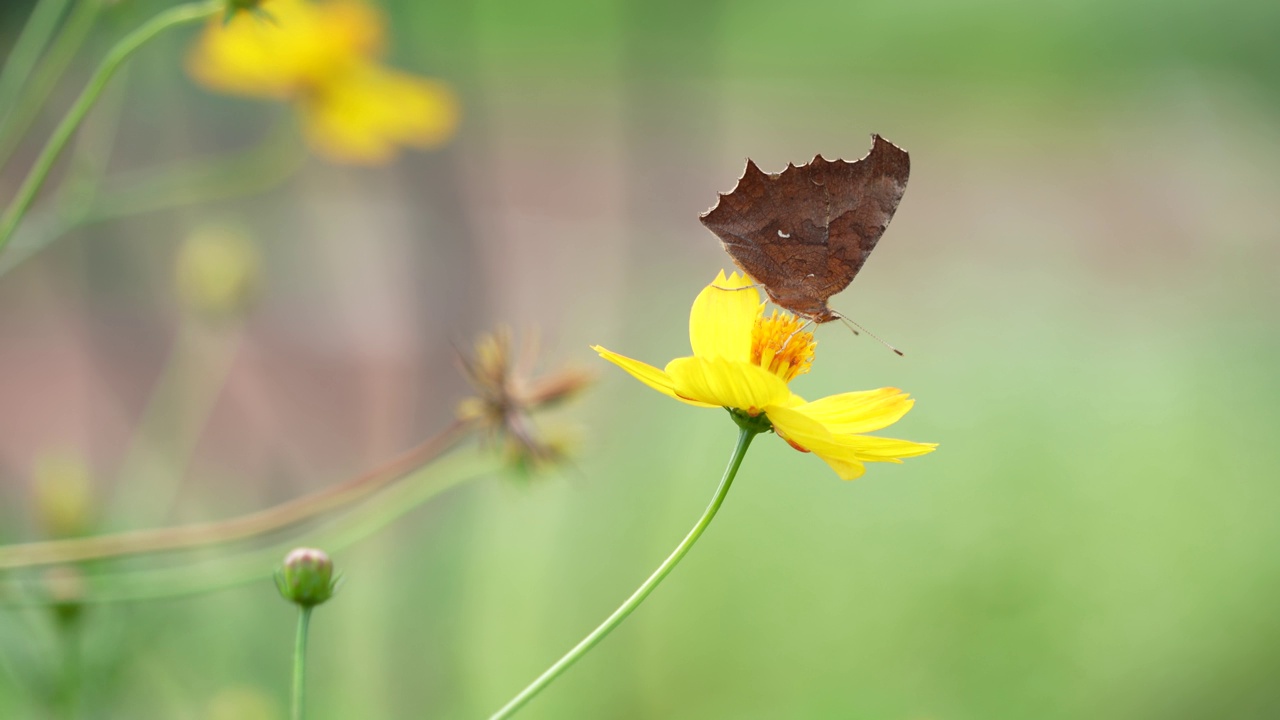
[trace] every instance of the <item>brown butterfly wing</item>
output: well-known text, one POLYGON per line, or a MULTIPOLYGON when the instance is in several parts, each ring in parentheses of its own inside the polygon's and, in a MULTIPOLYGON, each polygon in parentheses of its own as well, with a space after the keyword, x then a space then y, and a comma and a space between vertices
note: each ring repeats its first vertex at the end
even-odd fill
POLYGON ((764 287, 775 304, 820 321, 832 319, 826 300, 846 287, 857 274, 888 225, 902 197, 909 175, 909 155, 876 134, 869 155, 854 162, 828 161, 819 156, 806 166, 789 166, 779 174, 765 174, 749 159, 745 173, 731 193, 722 195, 717 205, 700 218, 720 239, 736 264, 764 287))

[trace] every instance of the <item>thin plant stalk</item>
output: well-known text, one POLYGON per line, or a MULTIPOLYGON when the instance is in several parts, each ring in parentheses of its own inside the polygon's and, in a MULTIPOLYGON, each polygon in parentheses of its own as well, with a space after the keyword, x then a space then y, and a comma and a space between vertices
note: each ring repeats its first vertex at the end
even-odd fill
POLYGON ((38 0, 31 12, 0 73, 0 124, 9 114, 16 99, 57 27, 69 0, 38 0))
MULTIPOLYGON (((352 512, 306 533, 304 542, 297 536, 258 549, 161 568, 94 572, 83 575, 84 594, 76 599, 81 606, 109 603, 133 603, 174 598, 215 592, 270 578, 282 555, 302 544, 319 545, 335 550, 346 549, 378 533, 408 513, 453 488, 473 480, 490 476, 502 469, 501 460, 489 454, 480 456, 465 453, 434 462, 415 471, 400 484, 390 488, 352 512)), ((51 600, 36 576, 0 585, 0 608, 47 606, 51 600)))
POLYGON ((377 468, 344 482, 270 508, 226 520, 79 538, 0 546, 0 570, 103 559, 188 549, 255 537, 293 526, 366 497, 443 453, 468 433, 474 427, 469 422, 455 421, 446 429, 377 468))
POLYGON ((253 147, 230 155, 211 156, 148 171, 126 174, 111 180, 121 188, 104 193, 86 211, 79 224, 92 224, 179 207, 262 193, 273 188, 293 176, 302 165, 307 155, 297 136, 294 124, 284 118, 253 147))
POLYGON ((70 13, 53 42, 8 112, 0 121, 0 168, 6 165, 27 131, 38 116, 45 103, 88 37, 102 8, 104 0, 80 0, 70 13))
POLYGON ((42 186, 59 156, 114 74, 130 56, 149 41, 166 30, 210 17, 223 8, 223 2, 210 1, 177 6, 161 12, 118 42, 109 52, 92 76, 85 88, 56 128, 19 189, 14 199, 0 218, 0 253, 4 250, 14 232, 42 186))
POLYGON ((61 640, 63 653, 63 666, 61 676, 61 686, 58 699, 65 717, 71 719, 80 717, 83 686, 82 629, 79 617, 58 618, 58 632, 61 640))
POLYGON ((154 384, 118 471, 120 481, 104 514, 106 518, 127 519, 133 524, 144 527, 161 525, 171 516, 184 479, 183 471, 210 417, 239 351, 242 333, 238 327, 220 328, 220 332, 203 332, 184 324, 176 334, 170 354, 154 384))
POLYGON ((751 441, 759 431, 748 427, 741 427, 737 443, 721 481, 702 516, 675 549, 626 601, 576 645, 495 713, 489 720, 501 720, 512 716, 602 640, 634 611, 675 567, 699 539, 714 517, 725 499, 751 441))
POLYGON ((309 623, 312 610, 312 606, 300 605, 295 645, 293 671, 291 713, 292 720, 302 720, 305 715, 305 691, 306 657, 309 623))
POLYGON ((112 189, 98 190, 103 181, 94 178, 72 184, 81 186, 64 188, 56 201, 31 213, 0 261, 0 275, 4 275, 66 234, 78 228, 138 215, 219 200, 262 193, 288 180, 302 165, 307 154, 293 132, 293 124, 282 121, 253 147, 229 156, 212 156, 178 163, 168 166, 123 173, 108 179, 112 189))

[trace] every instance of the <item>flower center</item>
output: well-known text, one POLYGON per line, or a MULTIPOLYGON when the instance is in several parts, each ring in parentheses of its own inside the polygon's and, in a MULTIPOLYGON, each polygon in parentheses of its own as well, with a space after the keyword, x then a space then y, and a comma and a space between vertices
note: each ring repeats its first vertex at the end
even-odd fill
POLYGON ((798 375, 808 372, 812 363, 816 344, 812 331, 803 330, 807 321, 775 309, 769 317, 761 315, 757 320, 752 332, 751 361, 788 382, 798 375))

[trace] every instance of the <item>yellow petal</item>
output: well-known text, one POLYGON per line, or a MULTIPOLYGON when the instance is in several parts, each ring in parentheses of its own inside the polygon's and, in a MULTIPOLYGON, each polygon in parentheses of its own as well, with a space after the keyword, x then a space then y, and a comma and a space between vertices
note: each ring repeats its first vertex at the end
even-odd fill
MULTIPOLYGON (((362 0, 327 0, 321 3, 312 4, 318 11, 323 32, 331 46, 343 48, 347 52, 359 54, 365 57, 373 57, 381 54, 385 39, 386 18, 375 4, 362 0)), ((279 0, 272 0, 265 8, 270 13, 274 13, 279 0)))
POLYGON ((837 439, 851 447, 864 462, 900 462, 900 459, 920 456, 930 453, 937 447, 937 443, 920 443, 897 439, 858 435, 846 436, 835 435, 837 439))
POLYGON ((820 423, 793 409, 780 406, 773 406, 766 411, 776 433, 797 449, 806 452, 812 452, 826 462, 842 480, 852 480, 861 476, 866 470, 856 453, 843 449, 833 435, 820 423))
POLYGON ((777 406, 768 408, 767 414, 777 433, 799 449, 810 451, 822 458, 845 480, 861 476, 864 462, 889 462, 900 463, 902 458, 914 457, 930 453, 938 446, 934 443, 917 443, 909 441, 860 435, 833 433, 819 421, 795 408, 777 406))
POLYGON ((380 164, 392 160, 401 145, 432 147, 443 143, 453 135, 458 123, 458 104, 451 90, 442 83, 397 72, 369 63, 360 63, 349 68, 310 96, 305 108, 304 119, 309 142, 316 151, 334 161, 363 164, 380 164))
POLYGON ((188 71, 201 84, 218 91, 259 97, 280 98, 296 97, 328 82, 354 62, 362 61, 376 52, 382 40, 384 20, 378 11, 364 2, 341 0, 317 4, 295 0, 272 0, 267 9, 273 19, 265 20, 250 13, 237 13, 224 25, 221 15, 210 21, 188 58, 188 71))
POLYGON ((864 433, 881 429, 895 423, 910 410, 915 402, 909 396, 896 388, 882 388, 875 390, 845 393, 824 398, 794 408, 825 426, 830 433, 837 434, 864 433))
POLYGON ((792 393, 788 398, 775 404, 776 405, 791 408, 806 405, 804 398, 796 394, 792 393))
POLYGON ((790 395, 785 383, 775 375, 751 363, 730 361, 723 358, 690 357, 676 359, 667 365, 666 372, 673 384, 674 392, 681 397, 713 405, 744 410, 752 415, 761 412, 765 407, 787 401, 790 395))
POLYGON ((747 279, 734 273, 727 279, 721 270, 716 279, 695 298, 690 315, 690 341, 694 356, 709 358, 721 358, 746 363, 750 358, 752 332, 757 319, 764 309, 758 293, 747 279))
POLYGON ((667 373, 647 364, 612 352, 600 346, 591 346, 603 358, 617 365, 648 386, 668 396, 689 404, 701 407, 716 407, 715 404, 702 403, 676 394, 672 380, 667 373))
MULTIPOLYGON (((757 284, 745 274, 741 274, 735 271, 726 277, 721 269, 712 284, 725 289, 738 291, 739 289, 752 287, 757 284)), ((758 299, 758 292, 756 296, 758 299)))

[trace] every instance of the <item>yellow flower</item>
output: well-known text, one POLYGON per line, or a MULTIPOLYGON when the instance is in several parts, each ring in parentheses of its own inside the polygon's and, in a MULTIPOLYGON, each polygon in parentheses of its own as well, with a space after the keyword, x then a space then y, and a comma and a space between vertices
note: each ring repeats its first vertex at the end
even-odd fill
POLYGON ((264 0, 262 9, 269 20, 240 12, 224 23, 220 18, 211 21, 188 57, 188 72, 200 83, 213 90, 230 94, 290 101, 298 107, 309 144, 318 153, 333 161, 362 164, 380 164, 393 159, 399 146, 436 147, 450 139, 458 126, 459 110, 455 94, 445 83, 389 70, 375 61, 383 46, 385 19, 374 9, 360 0, 331 0, 315 3, 304 0, 264 0))
POLYGON ((702 407, 723 407, 741 416, 766 419, 776 433, 799 451, 816 453, 847 481, 863 475, 865 462, 896 462, 931 452, 937 445, 862 435, 886 427, 903 417, 915 402, 897 388, 844 393, 809 402, 791 392, 787 383, 810 369, 816 344, 804 321, 777 309, 767 317, 760 297, 747 278, 735 273, 726 278, 722 270, 716 279, 697 296, 690 314, 690 340, 694 356, 674 359, 663 370, 594 345, 595 351, 655 390, 686 403, 702 407))

